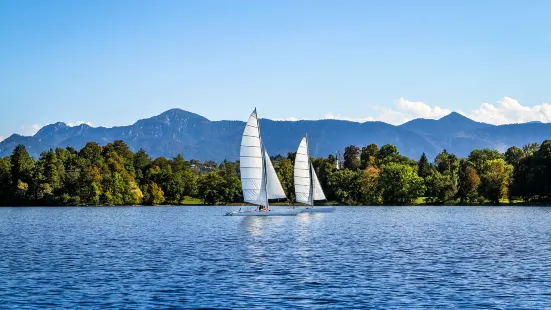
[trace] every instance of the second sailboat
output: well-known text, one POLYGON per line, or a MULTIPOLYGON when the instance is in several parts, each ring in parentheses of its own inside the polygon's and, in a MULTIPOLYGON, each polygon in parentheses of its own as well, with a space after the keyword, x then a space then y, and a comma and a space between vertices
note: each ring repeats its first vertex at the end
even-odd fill
POLYGON ((307 136, 305 136, 300 143, 295 157, 294 172, 295 194, 297 202, 308 205, 308 207, 301 209, 301 213, 307 213, 314 212, 327 213, 336 211, 334 207, 314 207, 314 201, 319 200, 326 200, 324 193, 314 168, 310 160, 307 136))

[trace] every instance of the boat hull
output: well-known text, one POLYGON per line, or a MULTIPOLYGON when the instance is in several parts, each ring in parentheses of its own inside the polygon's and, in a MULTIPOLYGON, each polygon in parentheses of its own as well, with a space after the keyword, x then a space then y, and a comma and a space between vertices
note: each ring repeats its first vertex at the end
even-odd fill
POLYGON ((279 210, 261 211, 263 212, 257 211, 234 211, 228 212, 227 211, 226 216, 295 216, 299 214, 301 210, 296 209, 292 210, 279 210))
POLYGON ((311 208, 304 208, 299 211, 302 213, 331 213, 335 211, 337 209, 334 207, 315 207, 311 208))

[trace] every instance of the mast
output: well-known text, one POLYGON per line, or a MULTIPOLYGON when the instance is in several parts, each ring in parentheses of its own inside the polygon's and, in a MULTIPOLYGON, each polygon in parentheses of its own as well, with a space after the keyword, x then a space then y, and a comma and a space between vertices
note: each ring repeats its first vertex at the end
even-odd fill
POLYGON ((263 175, 265 187, 265 193, 266 205, 266 209, 269 209, 268 194, 267 177, 266 164, 266 160, 264 155, 263 157, 263 168, 264 172, 263 175))
POLYGON ((313 198, 314 192, 314 184, 312 176, 312 169, 310 157, 309 152, 309 147, 307 134, 305 135, 306 141, 306 149, 308 165, 309 175, 310 188, 311 206, 312 208, 314 205, 314 196, 313 198))
MULTIPOLYGON (((265 192, 266 205, 266 209, 269 209, 268 194, 268 190, 267 181, 268 183, 266 167, 265 151, 265 147, 263 144, 262 139, 260 135, 260 126, 259 122, 258 115, 257 116, 257 125, 261 147, 262 159, 263 178, 264 180, 265 188, 264 192, 265 192)), ((255 114, 257 114, 256 112, 256 106, 255 109, 255 114)))

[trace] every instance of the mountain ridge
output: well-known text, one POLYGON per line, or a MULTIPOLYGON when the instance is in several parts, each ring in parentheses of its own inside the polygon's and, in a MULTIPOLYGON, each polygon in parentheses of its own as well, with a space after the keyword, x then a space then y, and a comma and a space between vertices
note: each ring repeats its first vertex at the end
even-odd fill
MULTIPOLYGON (((494 148, 502 151, 506 148, 513 145, 521 146, 527 143, 542 141, 551 137, 551 124, 538 122, 504 125, 498 126, 474 121, 455 111, 437 120, 418 118, 400 125, 393 125, 378 121, 361 123, 352 121, 328 119, 287 121, 260 118, 263 140, 271 155, 284 154, 294 152, 303 135, 308 132, 312 156, 326 156, 338 151, 342 152, 345 146, 352 144, 361 146, 373 143, 380 145, 389 143, 396 145, 401 153, 412 158, 418 158, 423 152, 432 157, 445 148, 461 157, 466 156, 474 148, 494 148)), ((25 145, 32 156, 38 157, 41 152, 50 148, 70 146, 80 150, 87 142, 96 142, 102 145, 115 140, 124 140, 134 152, 141 148, 154 157, 160 156, 173 157, 180 153, 186 158, 192 159, 221 161, 225 159, 238 160, 241 135, 246 122, 231 120, 212 121, 198 114, 181 109, 175 108, 149 118, 141 119, 130 125, 111 127, 92 127, 86 124, 70 126, 62 122, 57 122, 43 127, 33 136, 12 135, 0 142, 0 157, 8 156, 16 145, 21 144, 25 145)))

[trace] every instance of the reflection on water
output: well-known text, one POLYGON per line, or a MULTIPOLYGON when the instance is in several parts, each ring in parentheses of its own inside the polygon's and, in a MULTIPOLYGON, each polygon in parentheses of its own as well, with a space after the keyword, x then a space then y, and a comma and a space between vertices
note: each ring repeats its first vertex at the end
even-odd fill
POLYGON ((551 253, 551 208, 477 207, 340 207, 334 214, 309 213, 291 217, 223 217, 224 209, 213 207, 92 207, 88 208, 0 208, 0 290, 0 299, 4 308, 144 308, 329 308, 333 309, 366 308, 467 308, 476 309, 499 308, 544 308, 550 304, 551 264, 548 259, 551 253))

